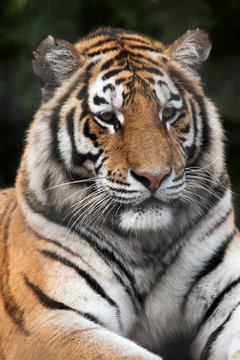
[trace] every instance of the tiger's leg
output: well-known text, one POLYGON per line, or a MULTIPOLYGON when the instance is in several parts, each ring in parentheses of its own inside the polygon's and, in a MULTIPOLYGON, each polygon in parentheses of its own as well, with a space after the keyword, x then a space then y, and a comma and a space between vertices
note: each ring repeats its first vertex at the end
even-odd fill
POLYGON ((4 349, 3 359, 14 360, 24 359, 25 360, 45 360, 50 359, 73 360, 71 359, 91 360, 102 359, 106 360, 119 359, 132 359, 161 360, 161 358, 151 353, 137 345, 133 342, 118 335, 95 323, 72 312, 53 310, 48 311, 44 310, 41 315, 34 318, 34 316, 25 323, 25 331, 12 331, 11 327, 5 331, 3 338, 3 343, 8 344, 4 349))

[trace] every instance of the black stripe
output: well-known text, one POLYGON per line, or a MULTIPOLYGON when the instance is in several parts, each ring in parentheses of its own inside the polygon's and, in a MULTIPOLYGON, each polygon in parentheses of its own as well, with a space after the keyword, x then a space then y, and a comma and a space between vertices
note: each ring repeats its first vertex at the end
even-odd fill
POLYGON ((209 198, 206 198, 206 202, 205 202, 200 215, 196 218, 195 218, 193 222, 188 222, 188 225, 182 230, 178 236, 173 239, 174 244, 187 235, 191 230, 197 226, 200 221, 204 218, 206 218, 209 213, 223 197, 229 186, 229 179, 227 174, 223 173, 219 178, 219 184, 221 185, 218 185, 212 189, 213 191, 209 198))
POLYGON ((190 129, 190 125, 188 123, 185 127, 185 128, 179 130, 183 133, 188 133, 190 129))
POLYGON ((97 136, 93 133, 90 133, 89 124, 89 117, 85 122, 83 130, 84 136, 89 138, 93 141, 96 141, 97 140, 97 136))
POLYGON ((216 309, 224 299, 227 294, 228 294, 235 288, 240 284, 240 276, 238 279, 234 281, 230 284, 224 289, 219 294, 214 300, 206 312, 203 318, 199 327, 199 329, 203 326, 208 319, 212 316, 216 309))
POLYGON ((95 105, 108 104, 109 104, 107 100, 105 98, 101 97, 100 97, 97 95, 95 95, 93 100, 95 105))
POLYGON ((103 157, 100 164, 96 167, 95 166, 95 170, 96 174, 98 174, 103 164, 108 158, 108 156, 104 156, 106 157, 103 157))
POLYGON ((199 117, 200 116, 202 120, 202 125, 203 129, 202 133, 202 137, 201 152, 200 151, 199 156, 198 160, 200 160, 205 153, 209 152, 211 146, 212 138, 212 131, 209 125, 208 115, 207 111, 207 107, 205 101, 204 95, 197 93, 196 92, 194 88, 190 83, 188 79, 184 77, 184 75, 179 73, 177 70, 172 68, 173 69, 169 69, 170 76, 172 76, 172 79, 176 81, 174 84, 178 89, 180 93, 186 91, 190 94, 197 103, 200 109, 199 117))
POLYGON ((84 85, 80 91, 79 91, 77 95, 77 99, 82 100, 87 98, 87 96, 88 86, 86 85, 84 85))
POLYGON ((185 148, 186 153, 187 155, 187 159, 190 160, 194 159, 196 152, 197 148, 195 142, 196 144, 196 140, 198 132, 197 121, 196 110, 193 103, 191 99, 189 100, 191 109, 193 125, 193 133, 194 131, 193 137, 193 141, 192 145, 185 148))
POLYGON ((107 72, 102 76, 102 80, 106 80, 117 74, 118 74, 124 70, 125 69, 113 69, 115 70, 111 70, 107 72))
POLYGON ((59 163, 61 164, 62 163, 62 159, 59 147, 58 133, 59 127, 59 120, 60 112, 67 99, 71 96, 73 90, 78 86, 80 81, 81 81, 82 75, 81 76, 81 77, 76 79, 67 92, 60 99, 57 105, 53 110, 51 117, 50 130, 51 128, 52 138, 51 151, 53 159, 59 163))
POLYGON ((158 67, 159 67, 159 62, 155 61, 152 59, 146 56, 142 53, 136 53, 129 51, 128 50, 128 55, 132 57, 136 63, 136 58, 139 59, 139 63, 143 65, 147 62, 152 64, 158 67))
POLYGON ((222 185, 213 188, 213 194, 211 194, 209 198, 206 198, 206 201, 198 217, 193 219, 189 221, 185 227, 178 234, 178 235, 173 238, 171 244, 166 251, 170 252, 177 244, 179 245, 177 251, 173 253, 173 254, 170 260, 164 268, 159 274, 159 278, 163 276, 170 264, 174 263, 178 257, 181 251, 182 247, 181 245, 183 241, 193 230, 197 228, 198 224, 205 218, 207 217, 209 213, 217 204, 223 197, 227 190, 227 186, 229 186, 229 180, 228 175, 224 173, 220 176, 219 181, 222 185))
POLYGON ((75 270, 79 276, 80 276, 85 279, 85 280, 90 288, 96 293, 104 299, 112 306, 116 308, 117 312, 117 316, 121 330, 123 327, 121 321, 120 315, 120 311, 119 307, 113 299, 108 295, 107 295, 105 291, 93 277, 82 269, 81 269, 67 258, 60 256, 54 252, 47 250, 40 250, 40 251, 43 255, 52 259, 60 262, 64 265, 69 267, 75 270))
POLYGON ((173 179, 173 182, 175 182, 182 179, 184 176, 184 172, 182 175, 178 176, 178 177, 173 179))
POLYGON ((221 333, 228 321, 230 321, 231 317, 233 313, 240 304, 239 302, 230 313, 224 322, 210 335, 206 344, 201 354, 200 360, 208 360, 210 356, 211 349, 213 348, 214 343, 217 339, 217 338, 221 333))
POLYGON ((106 92, 107 89, 110 89, 111 91, 115 90, 115 86, 111 84, 108 84, 103 87, 103 92, 106 92))
POLYGON ((135 49, 147 51, 150 51, 158 53, 162 53, 162 50, 160 49, 154 48, 149 46, 139 45, 130 45, 128 46, 132 49, 135 49))
POLYGON ((206 261, 199 273, 195 275, 193 281, 183 299, 182 307, 182 311, 186 310, 185 309, 185 306, 188 298, 193 289, 201 279, 216 269, 217 266, 222 262, 225 255, 225 253, 230 242, 232 240, 236 233, 235 229, 224 239, 219 247, 214 252, 214 253, 211 258, 206 261))
POLYGON ((180 101, 181 97, 177 94, 171 92, 170 96, 171 94, 171 96, 169 100, 169 101, 173 100, 174 101, 180 101))
POLYGON ((177 126, 177 122, 181 119, 185 117, 186 117, 186 113, 184 110, 183 112, 179 114, 179 115, 173 122, 169 121, 170 125, 174 127, 176 127, 177 126))
POLYGON ((197 102, 200 108, 200 116, 202 119, 203 133, 203 137, 202 135, 203 140, 201 145, 202 151, 202 153, 207 153, 209 150, 211 146, 212 138, 212 131, 209 125, 209 121, 207 112, 207 108, 204 99, 204 97, 200 95, 195 95, 195 99, 197 102))
POLYGON ((134 37, 128 36, 121 36, 121 40, 133 42, 137 42, 148 45, 149 44, 149 40, 147 39, 145 40, 134 37))
POLYGON ((116 47, 111 47, 103 49, 101 49, 97 51, 95 51, 86 55, 89 57, 92 57, 103 54, 105 53, 114 51, 119 50, 119 48, 115 46, 116 47))
POLYGON ((182 186, 183 184, 183 182, 179 184, 174 186, 167 187, 167 189, 177 189, 177 188, 182 186))
POLYGON ((59 241, 51 239, 40 237, 42 236, 35 231, 34 232, 38 238, 38 240, 42 240, 47 242, 48 243, 53 244, 61 249, 62 249, 73 256, 78 258, 82 261, 87 264, 87 263, 80 255, 80 254, 73 251, 72 250, 61 243, 59 241))
POLYGON ((223 224, 231 213, 232 213, 232 208, 231 208, 221 217, 220 218, 209 231, 205 234, 203 238, 205 238, 212 234, 213 231, 215 231, 215 229, 223 224))
POLYGON ((70 92, 63 96, 57 106, 53 109, 53 114, 52 112, 50 127, 52 135, 51 152, 53 159, 59 163, 61 164, 62 163, 62 159, 59 148, 58 132, 59 128, 59 117, 61 109, 65 102, 68 98, 70 94, 69 95, 70 92))
POLYGON ((87 153, 86 157, 88 158, 86 159, 90 159, 93 163, 96 163, 100 156, 101 155, 103 154, 103 149, 100 149, 97 154, 87 153))
POLYGON ((158 80, 158 85, 161 86, 163 85, 167 87, 169 91, 169 89, 168 84, 166 82, 162 80, 158 80))
POLYGON ((56 253, 49 250, 40 250, 40 253, 47 257, 60 262, 64 265, 73 269, 77 272, 78 275, 85 279, 85 280, 90 288, 99 295, 103 298, 112 306, 119 310, 118 306, 115 301, 114 301, 108 296, 104 290, 94 278, 82 269, 77 266, 68 259, 57 254, 56 253))
POLYGON ((13 203, 12 201, 7 211, 10 209, 9 213, 8 211, 6 222, 4 226, 4 230, 3 245, 4 245, 3 252, 3 256, 1 264, 1 269, 2 275, 0 278, 0 292, 2 297, 4 309, 9 316, 17 326, 20 331, 25 335, 29 335, 28 329, 26 330, 24 322, 24 310, 21 310, 17 304, 12 292, 9 279, 10 275, 9 262, 8 239, 9 235, 9 228, 13 212, 14 212, 17 206, 16 199, 13 203))
POLYGON ((55 310, 68 310, 72 311, 85 318, 93 322, 98 325, 103 326, 104 326, 96 317, 91 314, 83 312, 80 311, 70 307, 67 305, 61 302, 55 300, 51 298, 42 291, 38 286, 33 283, 29 281, 28 277, 25 274, 24 279, 25 283, 33 292, 37 297, 42 305, 43 305, 48 308, 55 310))
POLYGON ((87 156, 78 152, 76 146, 74 138, 74 120, 75 108, 72 108, 70 112, 68 113, 67 118, 67 128, 69 136, 71 141, 72 149, 72 160, 73 164, 78 166, 82 166, 85 161, 87 160, 87 156))
MULTIPOLYGON (((125 267, 124 262, 117 258, 114 252, 108 248, 104 247, 104 242, 99 238, 99 234, 96 234, 92 229, 91 232, 93 236, 98 238, 99 242, 98 243, 91 237, 84 232, 84 233, 80 235, 87 240, 93 247, 105 262, 110 263, 111 268, 113 263, 118 269, 121 275, 126 277, 128 281, 131 285, 131 287, 129 287, 121 278, 121 282, 128 288, 128 293, 134 292, 133 293, 136 300, 137 299, 140 304, 143 302, 143 295, 139 293, 136 287, 135 280, 135 279, 130 271, 125 267)), ((117 272, 114 272, 115 276, 117 276, 117 272)), ((118 275, 119 279, 120 275, 118 275)))
MULTIPOLYGON (((114 42, 115 39, 113 38, 104 38, 106 39, 100 40, 97 42, 88 47, 85 51, 86 52, 90 50, 91 49, 95 49, 93 48, 98 47, 110 42, 114 42)), ((91 38, 89 35, 87 38, 91 38)), ((99 36, 101 35, 100 33, 99 36)), ((104 34, 107 35, 109 34, 104 34)))
MULTIPOLYGON (((126 194, 133 193, 137 193, 140 191, 136 190, 127 190, 123 189, 113 188, 110 186, 108 186, 108 189, 114 192, 118 192, 126 194)), ((111 175, 110 173, 109 175, 111 175)))
POLYGON ((144 71, 157 75, 162 76, 164 75, 163 72, 156 68, 150 67, 144 67, 140 68, 136 68, 136 71, 144 71))
MULTIPOLYGON (((80 236, 87 241, 104 261, 112 268, 113 263, 116 266, 121 276, 119 275, 113 270, 114 275, 115 275, 117 279, 121 278, 121 283, 125 285, 123 286, 128 289, 128 294, 132 293, 131 298, 136 311, 139 309, 136 303, 136 299, 141 305, 144 299, 143 294, 139 293, 136 287, 135 280, 132 274, 125 266, 124 261, 117 258, 114 252, 106 247, 106 239, 101 237, 100 234, 91 229, 87 229, 87 231, 84 229, 78 228, 78 226, 74 225, 71 230, 80 236), (126 277, 128 284, 124 281, 122 277, 126 277)), ((69 222, 69 218, 56 213, 55 209, 47 209, 43 208, 41 204, 37 201, 33 193, 29 193, 29 196, 25 197, 28 204, 33 210, 33 211, 41 214, 49 220, 68 228, 69 222)), ((66 209, 66 215, 69 213, 68 209, 66 209)))
POLYGON ((108 70, 114 63, 114 59, 111 59, 107 61, 101 66, 100 72, 106 70, 108 70))

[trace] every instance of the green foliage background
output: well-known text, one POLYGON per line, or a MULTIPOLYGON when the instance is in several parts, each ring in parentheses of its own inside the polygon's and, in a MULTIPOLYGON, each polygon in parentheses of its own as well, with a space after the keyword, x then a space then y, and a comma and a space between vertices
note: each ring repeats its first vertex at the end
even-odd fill
MULTIPOLYGON (((3 0, 0 4, 0 187, 8 186, 13 184, 24 141, 24 133, 32 117, 40 102, 40 93, 37 81, 32 73, 30 60, 32 51, 40 39, 48 34, 74 42, 83 36, 101 26, 108 26, 121 27, 146 33, 166 43, 171 42, 188 29, 199 27, 206 29, 211 35, 213 42, 213 49, 209 60, 204 69, 202 78, 207 95, 214 100, 218 107, 222 118, 227 138, 226 145, 226 152, 228 167, 230 172, 234 191, 240 195, 240 54, 240 0, 86 0, 3 0)), ((240 224, 240 205, 237 213, 240 224)), ((239 200, 239 196, 235 196, 236 207, 239 200)))

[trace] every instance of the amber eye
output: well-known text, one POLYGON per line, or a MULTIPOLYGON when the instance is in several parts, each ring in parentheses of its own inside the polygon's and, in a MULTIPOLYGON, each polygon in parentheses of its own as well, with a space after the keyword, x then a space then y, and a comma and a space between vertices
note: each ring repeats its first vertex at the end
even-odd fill
POLYGON ((162 112, 162 117, 163 121, 166 121, 172 118, 173 118, 176 113, 176 109, 173 107, 172 107, 168 106, 170 107, 165 107, 162 112))
POLYGON ((100 114, 99 113, 99 118, 104 121, 107 122, 113 122, 115 120, 115 116, 114 113, 109 111, 110 112, 106 111, 108 112, 104 112, 100 114))

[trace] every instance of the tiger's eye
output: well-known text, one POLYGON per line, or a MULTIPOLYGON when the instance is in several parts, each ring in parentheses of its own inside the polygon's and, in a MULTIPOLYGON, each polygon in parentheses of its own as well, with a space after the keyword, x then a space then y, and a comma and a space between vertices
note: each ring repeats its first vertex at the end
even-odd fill
POLYGON ((105 112, 100 114, 100 119, 104 121, 109 122, 113 121, 115 118, 115 117, 114 113, 109 111, 110 112, 105 112))
POLYGON ((176 111, 177 110, 173 107, 166 107, 163 109, 162 116, 163 120, 167 120, 171 118, 175 115, 176 111))

